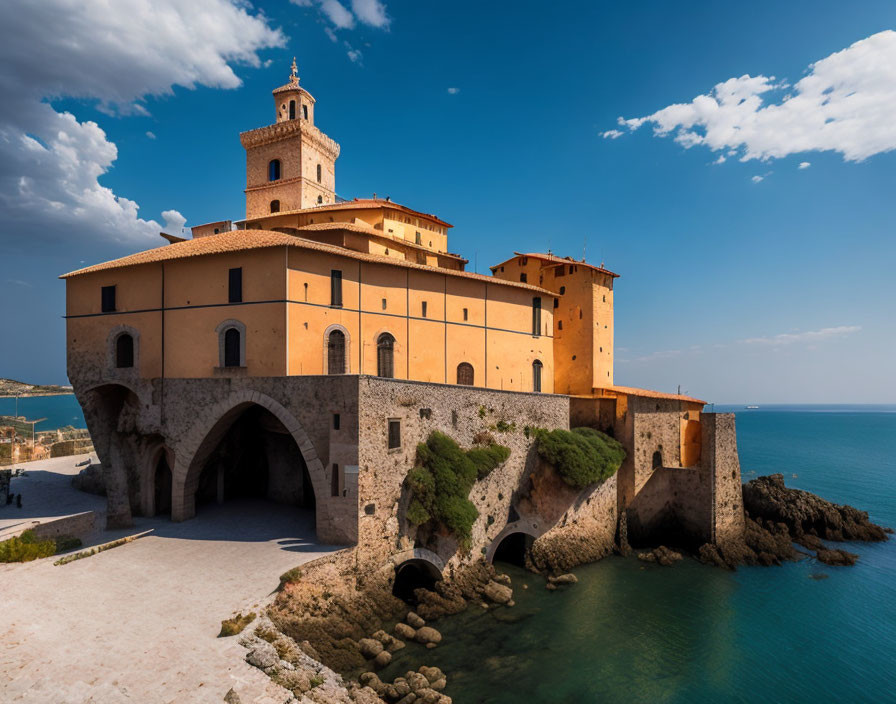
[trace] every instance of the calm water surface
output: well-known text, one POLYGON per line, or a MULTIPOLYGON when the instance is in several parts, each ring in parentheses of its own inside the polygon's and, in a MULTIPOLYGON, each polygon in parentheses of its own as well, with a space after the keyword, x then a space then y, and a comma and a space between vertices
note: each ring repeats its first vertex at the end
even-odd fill
MULTIPOLYGON (((73 426, 77 428, 86 428, 86 423, 80 406, 75 396, 69 395, 31 397, 18 399, 18 416, 24 416, 29 420, 47 418, 36 425, 36 430, 52 430, 66 426, 73 426)), ((14 415, 16 411, 16 398, 0 398, 0 415, 14 415)))
MULTIPOLYGON (((575 570, 580 582, 565 591, 547 592, 542 579, 510 566, 500 566, 513 577, 516 607, 488 612, 475 608, 438 624, 445 640, 432 652, 409 644, 382 675, 391 678, 423 663, 440 666, 448 676, 448 692, 458 704, 493 702, 502 704, 564 702, 896 702, 896 539, 883 544, 850 544, 845 547, 861 556, 856 567, 830 568, 811 559, 774 568, 740 568, 735 574, 687 560, 669 569, 617 557, 575 570)), ((896 527, 896 407, 764 407, 759 410, 736 409, 743 480, 762 474, 783 472, 788 485, 812 491, 838 503, 849 503, 869 511, 874 521, 896 527)))

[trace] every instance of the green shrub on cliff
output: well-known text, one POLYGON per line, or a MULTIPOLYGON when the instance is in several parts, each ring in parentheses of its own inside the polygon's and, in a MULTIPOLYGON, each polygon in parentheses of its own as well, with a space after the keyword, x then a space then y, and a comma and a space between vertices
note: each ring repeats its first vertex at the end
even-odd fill
POLYGON ((541 458, 551 464, 567 484, 576 488, 582 488, 610 477, 619 469, 625 457, 625 451, 620 443, 602 432, 589 428, 576 428, 571 431, 561 430, 538 430, 536 434, 537 440, 537 451, 541 458))
POLYGON ((478 516, 478 512, 468 497, 471 489, 477 480, 486 476, 510 456, 510 448, 494 444, 463 451, 451 437, 434 430, 425 443, 418 444, 417 453, 418 464, 407 475, 405 483, 412 493, 406 516, 410 522, 419 525, 433 521, 443 526, 455 535, 462 547, 469 549, 473 524, 478 516))

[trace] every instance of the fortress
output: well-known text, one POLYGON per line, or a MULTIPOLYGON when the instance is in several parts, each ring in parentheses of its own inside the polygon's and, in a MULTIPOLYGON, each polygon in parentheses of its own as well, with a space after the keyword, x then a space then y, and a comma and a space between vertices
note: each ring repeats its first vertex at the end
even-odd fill
POLYGON ((289 82, 273 92, 276 122, 239 135, 246 152, 246 220, 214 222, 192 228, 192 239, 165 234, 167 245, 65 274, 68 371, 102 463, 108 498, 108 526, 129 525, 133 515, 170 514, 173 521, 202 520, 202 504, 254 496, 315 511, 318 541, 356 546, 357 563, 377 567, 417 562, 437 571, 484 555, 489 560, 504 539, 520 536, 551 563, 569 566, 608 554, 621 530, 634 544, 671 531, 694 544, 732 541, 743 534, 743 511, 733 415, 705 413, 699 399, 613 385, 613 310, 615 274, 601 266, 548 253, 515 253, 485 276, 465 271, 467 260, 449 251, 447 221, 382 198, 344 200, 336 195, 335 168, 340 146, 315 126, 315 100, 299 82, 294 63, 289 82), (470 496, 478 511, 469 554, 443 535, 423 541, 407 520, 404 479, 416 461, 416 447, 437 429, 468 448, 485 432, 512 450, 509 459, 475 486, 470 496), (602 429, 622 442, 628 455, 615 477, 577 492, 550 477, 535 454, 529 429, 581 427, 602 429))

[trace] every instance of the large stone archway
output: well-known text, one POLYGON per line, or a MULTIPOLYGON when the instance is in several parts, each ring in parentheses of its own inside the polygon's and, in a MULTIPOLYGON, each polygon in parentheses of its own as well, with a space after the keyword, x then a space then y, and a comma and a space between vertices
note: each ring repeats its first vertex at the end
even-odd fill
POLYGON ((307 471, 316 502, 316 522, 319 538, 323 539, 320 528, 322 523, 327 523, 328 506, 322 499, 327 496, 327 485, 324 467, 306 431, 295 417, 281 404, 268 396, 254 391, 244 390, 232 394, 209 409, 193 424, 176 452, 173 474, 172 521, 182 521, 196 516, 196 495, 204 464, 237 419, 252 408, 260 408, 274 417, 293 440, 307 471))

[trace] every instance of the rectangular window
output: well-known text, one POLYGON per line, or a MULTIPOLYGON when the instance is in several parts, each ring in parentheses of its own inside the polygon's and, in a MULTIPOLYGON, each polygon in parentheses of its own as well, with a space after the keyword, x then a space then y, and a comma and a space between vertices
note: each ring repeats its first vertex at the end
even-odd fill
POLYGON ((401 447, 401 427, 399 419, 388 419, 388 449, 397 449, 401 447))
POLYGON ((417 245, 421 245, 422 243, 422 239, 421 234, 420 232, 416 232, 416 240, 415 240, 417 245))
POLYGON ((382 300, 382 309, 385 310, 387 309, 387 300, 388 299, 384 298, 382 300))
POLYGON ((342 294, 342 270, 331 270, 331 305, 341 307, 343 303, 342 294))
POLYGON ((338 464, 333 464, 331 471, 331 496, 336 497, 340 495, 340 470, 338 464))
POLYGON ((469 309, 465 308, 463 310, 463 320, 466 321, 468 320, 468 310, 469 309))
POLYGON ((228 301, 231 303, 238 303, 242 302, 242 268, 229 268, 228 293, 228 301))
POLYGON ((541 334, 541 297, 533 297, 532 302, 532 334, 537 336, 541 334))
POLYGON ((423 300, 422 305, 422 317, 425 318, 427 317, 427 302, 423 300))
POLYGON ((302 105, 303 118, 306 120, 308 119, 308 106, 305 104, 302 105))
POLYGON ((113 286, 103 286, 101 290, 101 312, 114 312, 116 309, 116 286, 112 285, 113 286))
POLYGON ((335 430, 339 430, 341 425, 341 418, 339 413, 334 413, 333 416, 333 429, 335 430))
POLYGON ((528 282, 527 281, 527 274, 525 273, 521 273, 520 276, 520 281, 524 283, 528 282))

